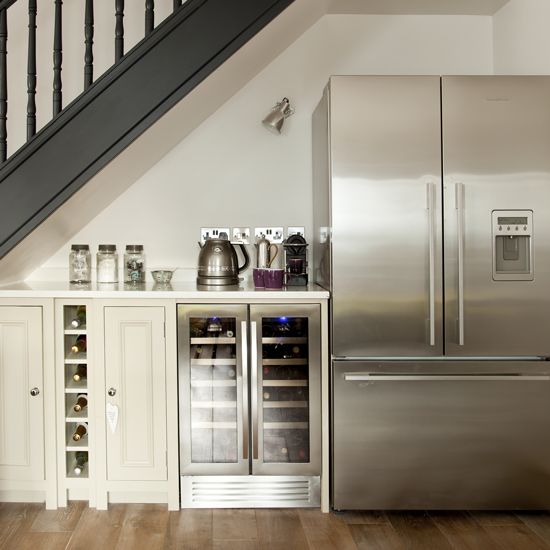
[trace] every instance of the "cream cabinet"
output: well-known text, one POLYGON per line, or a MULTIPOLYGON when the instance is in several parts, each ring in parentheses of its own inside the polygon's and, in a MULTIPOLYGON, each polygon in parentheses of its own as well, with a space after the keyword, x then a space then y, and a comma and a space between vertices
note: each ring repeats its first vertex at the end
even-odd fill
POLYGON ((172 510, 178 507, 176 323, 175 303, 151 300, 145 307, 142 301, 98 301, 96 305, 96 332, 103 335, 97 355, 102 362, 101 375, 94 380, 98 404, 96 451, 97 463, 97 508, 104 508, 111 502, 167 502, 172 510))
POLYGON ((167 480, 166 450, 166 371, 164 327, 165 313, 163 307, 105 307, 105 379, 107 399, 107 480, 167 480))
MULTIPOLYGON (((54 405, 53 377, 50 372, 45 372, 45 347, 50 348, 50 342, 46 343, 43 328, 44 307, 38 305, 0 305, 0 500, 45 500, 49 508, 56 506, 55 484, 54 405)), ((49 306, 46 313, 51 313, 49 306)))

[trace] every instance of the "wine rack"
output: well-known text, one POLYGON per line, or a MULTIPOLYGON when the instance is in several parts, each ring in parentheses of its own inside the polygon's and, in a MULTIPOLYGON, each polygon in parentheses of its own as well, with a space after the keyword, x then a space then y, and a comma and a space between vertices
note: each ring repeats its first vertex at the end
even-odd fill
POLYGON ((58 415, 60 419, 59 430, 59 464, 58 469, 59 487, 58 496, 61 506, 69 499, 90 499, 90 469, 89 465, 90 451, 90 430, 93 424, 90 412, 90 330, 91 309, 88 303, 62 301, 56 308, 58 335, 59 391, 58 415))

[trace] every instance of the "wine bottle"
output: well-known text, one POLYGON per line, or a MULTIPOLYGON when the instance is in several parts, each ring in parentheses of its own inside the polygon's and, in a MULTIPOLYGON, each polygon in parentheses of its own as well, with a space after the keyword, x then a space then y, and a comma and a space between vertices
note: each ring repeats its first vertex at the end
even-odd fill
POLYGON ((72 345, 71 350, 74 353, 81 353, 86 351, 87 345, 86 336, 84 335, 79 335, 76 340, 74 344, 72 345))
POLYGON ((87 407, 88 402, 88 398, 86 394, 80 394, 77 396, 77 400, 75 403, 73 407, 74 412, 79 412, 83 409, 87 407))
POLYGON ((78 382, 82 379, 86 379, 87 377, 87 366, 84 364, 78 364, 73 375, 73 381, 78 382))
POLYGON ((77 476, 80 476, 88 462, 88 453, 84 451, 79 451, 75 453, 75 465, 73 469, 73 473, 77 476))
POLYGON ((76 316, 71 320, 70 325, 71 327, 76 329, 77 328, 86 324, 86 310, 84 306, 78 306, 76 313, 76 316))
POLYGON ((73 432, 72 439, 75 441, 80 441, 83 437, 87 435, 87 424, 83 423, 79 424, 78 423, 77 429, 76 427, 74 434, 73 432))

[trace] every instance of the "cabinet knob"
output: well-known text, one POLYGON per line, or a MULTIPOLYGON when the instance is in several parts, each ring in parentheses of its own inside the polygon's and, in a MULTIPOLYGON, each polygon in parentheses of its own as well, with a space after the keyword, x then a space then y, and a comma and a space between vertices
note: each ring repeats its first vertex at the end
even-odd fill
POLYGON ((34 396, 38 396, 40 392, 39 388, 35 387, 30 390, 30 395, 34 397, 34 396))
POLYGON ((116 394, 116 389, 112 387, 108 390, 108 395, 112 397, 114 397, 116 394))

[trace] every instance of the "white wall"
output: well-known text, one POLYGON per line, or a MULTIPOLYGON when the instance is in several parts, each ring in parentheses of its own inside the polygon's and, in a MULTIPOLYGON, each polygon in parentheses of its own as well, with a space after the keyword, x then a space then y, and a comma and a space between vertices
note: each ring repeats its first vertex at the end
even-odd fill
POLYGON ((550 0, 510 0, 510 2, 497 12, 493 17, 494 47, 494 69, 496 74, 550 74, 550 0))
MULTIPOLYGON (((189 268, 188 276, 194 275, 198 250, 197 241, 200 227, 213 225, 234 226, 297 225, 306 227, 306 234, 311 234, 312 217, 311 188, 311 115, 330 74, 492 74, 492 18, 484 16, 399 16, 329 15, 321 19, 148 172, 73 238, 70 242, 89 243, 95 251, 99 243, 115 242, 121 251, 126 243, 141 243, 145 245, 149 266, 168 266, 189 268), (270 107, 284 96, 289 96, 297 112, 288 120, 281 136, 272 135, 261 127, 260 121, 270 107)), ((29 278, 41 279, 67 265, 69 242, 41 268, 29 278)))
MULTIPOLYGON (((27 83, 28 1, 18 1, 8 11, 8 138, 8 154, 10 155, 26 142, 27 83)), ((70 0, 63 2, 63 24, 62 28, 63 52, 62 78, 63 82, 63 106, 67 105, 83 91, 84 71, 84 0, 70 0)), ((38 0, 37 27, 37 131, 52 119, 54 0, 38 0)), ((94 77, 98 77, 114 63, 114 1, 94 1, 94 77)), ((124 22, 125 30, 125 52, 129 51, 144 36, 144 2, 126 2, 124 22)), ((156 0, 155 5, 155 23, 157 24, 167 17, 173 8, 173 0, 156 0)))

